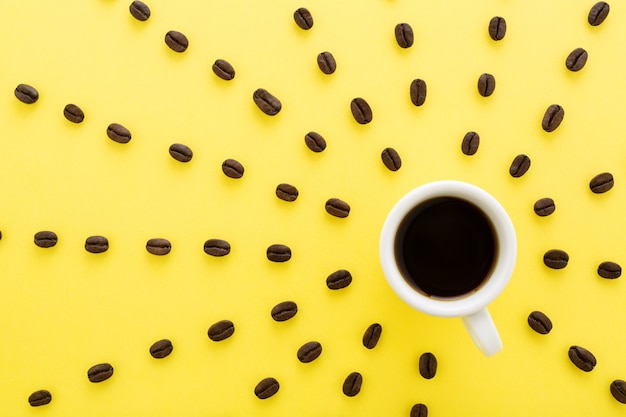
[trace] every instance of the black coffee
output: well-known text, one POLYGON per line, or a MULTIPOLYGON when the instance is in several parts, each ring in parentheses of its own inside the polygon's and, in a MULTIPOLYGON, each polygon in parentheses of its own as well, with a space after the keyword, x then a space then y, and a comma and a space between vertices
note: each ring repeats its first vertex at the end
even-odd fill
POLYGON ((475 290, 488 277, 497 255, 497 241, 493 226, 481 210, 468 201, 452 197, 438 197, 426 201, 416 207, 403 219, 396 236, 395 247, 396 259, 400 270, 409 284, 417 290, 429 296, 448 298, 461 296, 475 290))

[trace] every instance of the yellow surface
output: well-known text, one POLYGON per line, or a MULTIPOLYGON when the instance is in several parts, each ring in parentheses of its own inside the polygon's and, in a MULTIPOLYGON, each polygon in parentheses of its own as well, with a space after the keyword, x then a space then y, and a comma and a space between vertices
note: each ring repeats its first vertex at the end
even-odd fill
POLYGON ((626 8, 614 1, 606 22, 595 28, 586 23, 591 1, 395 1, 226 2, 149 0, 152 15, 146 23, 134 20, 128 10, 129 0, 4 1, 1 6, 0 25, 3 34, 0 85, 0 230, 1 292, 0 408, 2 416, 340 416, 407 416, 414 403, 428 404, 430 416, 624 415, 626 408, 608 393, 611 380, 626 379, 625 278, 604 280, 595 273, 600 261, 623 263, 626 208, 624 118, 626 8), (482 357, 457 319, 430 318, 405 306, 387 286, 377 260, 378 234, 387 212, 398 198, 415 186, 438 179, 460 179, 479 185, 496 196, 510 213, 519 235, 518 264, 509 286, 489 308, 503 338, 504 350, 493 358, 482 357), (283 109, 275 118, 262 114, 252 101, 252 92, 262 86, 282 100, 283 109), (576 369, 566 354, 574 343, 595 353, 599 365, 589 374, 576 369), (350 115, 349 102, 360 95, 370 103, 375 117, 370 125, 358 125, 350 115), (565 120, 554 133, 541 130, 542 113, 553 102, 565 107, 565 120), (215 344, 207 336, 208 326, 221 319, 231 319, 237 328, 232 338, 215 344), (548 336, 536 334, 525 321, 535 308, 548 314, 555 326, 548 336), (295 318, 279 324, 270 318, 271 307, 284 300, 294 300, 300 308, 295 318), (616 185, 608 194, 591 194, 588 180, 604 170, 614 173, 616 185), (440 363, 436 378, 424 380, 416 369, 420 354, 433 351, 440 363), (296 349, 311 339, 323 344, 322 356, 308 365, 297 362, 296 349), (324 279, 341 267, 353 273, 353 284, 342 291, 329 291, 324 279), (571 263, 561 271, 543 266, 543 252, 554 248, 568 251, 571 263), (181 55, 169 50, 162 39, 168 30, 179 30, 189 38, 190 48, 181 55), (280 381, 280 392, 263 402, 253 395, 255 384, 269 375, 280 381), (413 25, 416 43, 406 51, 396 44, 393 27, 402 21, 413 25), (577 46, 590 52, 586 67, 576 74, 565 69, 565 57, 577 46), (87 381, 87 368, 108 361, 116 368, 112 378, 97 385, 87 381), (225 258, 208 257, 201 248, 208 238, 226 239, 233 247, 225 258), (284 265, 268 262, 266 247, 277 242, 290 246, 294 257, 284 265), (414 78, 425 79, 429 92, 423 107, 412 106, 407 89, 414 78), (384 325, 380 344, 370 352, 360 344, 364 330, 374 321, 384 325), (348 219, 327 215, 323 203, 330 197, 342 198, 353 207, 348 219), (153 237, 169 238, 174 249, 164 258, 147 254, 144 242, 153 237), (117 144, 106 137, 106 127, 115 121, 129 128, 134 138, 126 145, 117 144), (355 370, 365 378, 360 394, 350 399, 340 391, 344 378, 355 370), (512 159, 522 152, 532 157, 532 167, 522 178, 512 178, 507 171, 512 159), (41 99, 31 106, 17 101, 12 92, 20 82, 37 87, 41 99), (84 251, 85 237, 99 234, 109 237, 110 251, 97 256, 84 251), (509 26, 504 40, 494 43, 486 32, 490 18, 503 15, 509 26), (183 165, 169 157, 168 146, 179 141, 194 149, 193 161, 183 165), (389 145, 399 151, 404 164, 397 173, 386 170, 379 155, 389 145), (236 78, 228 83, 214 76, 210 65, 220 57, 235 66, 236 78), (247 170, 239 181, 224 177, 220 165, 227 157, 239 160, 247 170), (480 133, 480 150, 472 157, 461 154, 461 139, 470 129, 480 133), (148 355, 149 345, 162 338, 172 339, 174 352, 158 361, 148 355), (35 231, 54 230, 60 238, 55 248, 41 249, 32 244, 35 231), (310 32, 299 29, 292 19, 294 9, 307 6, 316 21, 310 32), (479 97, 476 84, 483 71, 495 75, 497 86, 491 98, 479 97), (305 146, 303 136, 314 129, 328 141, 327 150, 316 155, 305 146), (332 51, 338 66, 334 75, 324 75, 315 64, 318 52, 332 51), (296 202, 286 204, 273 193, 280 182, 293 183, 301 193, 296 202), (61 113, 68 102, 78 104, 87 114, 83 124, 70 124, 61 113), (535 200, 552 196, 558 209, 544 219, 532 212, 535 200), (48 406, 30 408, 26 398, 37 389, 48 389, 54 397, 48 406))

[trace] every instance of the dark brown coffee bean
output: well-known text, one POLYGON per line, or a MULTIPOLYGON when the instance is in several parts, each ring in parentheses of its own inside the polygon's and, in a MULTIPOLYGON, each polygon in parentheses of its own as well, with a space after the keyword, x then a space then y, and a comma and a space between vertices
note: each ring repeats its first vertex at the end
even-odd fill
POLYGON ((34 407, 46 405, 50 403, 52 399, 52 394, 47 390, 39 390, 34 392, 29 396, 28 401, 31 406, 34 407))
POLYGON ((478 91, 481 96, 486 97, 490 96, 494 92, 496 84, 495 78, 492 74, 484 73, 479 76, 478 82, 478 91))
POLYGON ((276 321, 280 322, 288 320, 295 316, 298 312, 298 308, 296 303, 292 301, 285 301, 278 304, 272 308, 271 313, 272 318, 276 321))
POLYGON ((176 160, 180 162, 188 162, 193 158, 193 153, 191 149, 187 146, 179 143, 175 143, 170 146, 169 150, 169 154, 176 160))
POLYGON ((547 109, 542 120, 542 128, 547 132, 551 132, 558 128, 562 121, 564 117, 564 110, 561 106, 556 104, 552 104, 547 109))
POLYGON ((303 363, 309 363, 318 358, 322 352, 322 346, 319 342, 315 341, 310 342, 306 343, 300 347, 297 353, 298 360, 303 363))
POLYGON ((426 379, 432 379, 436 375, 437 367, 437 361, 435 355, 429 352, 426 352, 420 356, 419 363, 419 371, 421 376, 426 379))
POLYGON ((25 84, 19 84, 16 88, 14 92, 15 96, 22 102, 26 104, 32 104, 36 102, 39 98, 39 94, 37 90, 33 87, 29 85, 25 84))
POLYGON ((54 232, 50 231, 39 231, 34 236, 34 243, 39 247, 44 248, 48 248, 52 247, 56 245, 58 241, 58 237, 54 232))
POLYGON ((555 211, 556 207, 553 199, 545 197, 547 198, 542 198, 536 201, 533 208, 535 213, 539 216, 547 216, 551 214, 555 211))
POLYGON ((318 54, 317 58, 317 62, 320 69, 324 74, 330 75, 336 71, 336 61, 331 52, 325 51, 318 54))
POLYGON ((395 149, 389 147, 382 150, 381 156, 383 163, 390 171, 396 171, 401 168, 402 162, 400 157, 398 153, 395 149))
POLYGON ((404 48, 408 48, 412 46, 414 41, 414 34, 411 26, 407 23, 400 23, 395 26, 395 37, 397 42, 400 47, 404 48))
POLYGON ((284 262, 289 261, 292 255, 291 250, 289 247, 283 244, 273 244, 268 247, 266 253, 268 260, 275 262, 284 262))
POLYGON ((254 390, 255 395, 260 399, 266 399, 274 395, 278 392, 279 388, 279 384, 277 380, 272 377, 268 377, 259 382, 256 386, 254 390))
POLYGON ((103 236, 91 236, 86 239, 84 247, 86 251, 97 254, 98 253, 102 253, 107 251, 109 247, 109 243, 107 238, 103 236))
POLYGON ((426 98, 427 92, 427 87, 425 81, 421 79, 415 79, 411 82, 409 92, 410 92, 410 96, 412 103, 416 106, 420 106, 424 104, 426 98))
POLYGON ((326 201, 325 208, 328 213, 336 217, 343 218, 347 217, 350 212, 350 208, 349 204, 337 198, 331 198, 326 201))
POLYGON ((217 322, 210 326, 208 330, 208 336, 211 340, 216 342, 225 340, 233 335, 235 328, 233 322, 229 320, 222 320, 217 322))
POLYGON ((313 18, 309 10, 305 8, 298 8, 294 13, 294 19, 296 23, 301 29, 306 30, 311 29, 314 23, 313 18))
POLYGON ((352 397, 356 396, 360 392, 362 385, 363 379, 361 374, 357 372, 353 372, 348 375, 344 381, 342 389, 344 394, 347 396, 352 397))
POLYGON ((550 268, 555 269, 562 269, 566 267, 568 263, 569 259, 569 255, 565 251, 557 249, 553 249, 546 252, 543 258, 544 264, 550 268))
POLYGON ((150 254, 157 255, 167 255, 171 250, 171 243, 167 239, 161 238, 154 238, 147 241, 146 245, 146 249, 150 254))
POLYGON ((529 325, 532 329, 538 333, 543 334, 547 334, 551 331, 552 327, 552 323, 550 319, 543 313, 539 311, 534 311, 529 314, 527 321, 529 325))
POLYGON ((371 108, 365 99, 359 97, 352 100, 350 105, 351 111, 355 120, 360 124, 366 124, 371 122, 373 118, 373 114, 371 108))
POLYGON ((238 179, 242 177, 244 173, 244 169, 243 165, 239 162, 233 159, 226 159, 222 164, 222 170, 225 175, 229 177, 234 179, 238 179))
POLYGON ((136 19, 140 21, 145 21, 149 18, 151 13, 150 8, 146 4, 139 0, 135 0, 130 4, 129 9, 132 16, 136 19))
POLYGON ((152 344, 149 350, 151 356, 157 359, 161 359, 166 357, 170 355, 173 350, 173 346, 171 341, 167 339, 162 339, 152 344))
POLYGON ((363 345, 368 349, 372 349, 376 347, 382 333, 382 326, 378 323, 372 323, 366 330, 363 336, 362 341, 363 345))
POLYGON ((64 109, 64 117, 68 120, 74 123, 81 123, 84 119, 84 112, 77 105, 73 104, 67 104, 64 109))
POLYGON ((610 385, 610 391, 613 397, 618 401, 622 403, 626 404, 626 381, 617 379, 613 381, 610 385))
POLYGON ((493 40, 498 41, 503 39, 506 33, 507 26, 504 18, 498 16, 494 16, 490 21, 488 29, 489 35, 493 40))
POLYGON ((186 51, 189 45, 189 42, 186 36, 180 32, 172 30, 166 33, 165 38, 165 42, 168 47, 174 51, 180 53, 186 51))
POLYGON ((352 281, 352 276, 350 272, 344 269, 340 269, 332 273, 327 277, 326 282, 328 289, 335 290, 342 289, 350 285, 352 281))
POLYGON ((253 100, 260 110, 264 113, 268 115, 273 116, 279 113, 282 107, 280 100, 263 88, 259 88, 253 92, 253 100))
POLYGON ((582 69, 586 63, 588 56, 587 51, 582 48, 576 48, 570 53, 566 59, 566 66, 569 70, 574 72, 578 71, 582 69))
POLYGON ((87 375, 90 382, 96 383, 101 382, 110 378, 114 374, 114 369, 111 364, 107 363, 102 363, 93 366, 88 370, 87 375))
POLYGON ((509 172, 511 176, 517 178, 523 176, 529 169, 531 164, 531 160, 526 154, 521 154, 516 156, 512 162, 510 167, 509 172))
POLYGON ((282 200, 289 202, 292 202, 296 200, 299 194, 299 193, 296 187, 290 184, 284 183, 280 183, 277 187, 275 191, 277 197, 282 200))
POLYGON ((611 173, 606 172, 597 175, 591 179, 590 183, 590 187, 591 191, 597 194, 604 193, 610 190, 614 185, 614 179, 611 173))
POLYGON ((306 144, 309 149, 316 153, 321 152, 326 149, 326 140, 318 133, 313 131, 306 134, 304 139, 306 144))
POLYGON ((593 26, 597 26, 601 24, 606 18, 610 10, 609 4, 603 1, 600 1, 593 5, 588 15, 588 23, 593 26))
POLYGON ((420 403, 413 405, 413 406, 410 412, 410 417, 427 417, 428 415, 428 409, 426 405, 421 403, 420 403))
POLYGON ((611 279, 615 279, 620 277, 622 272, 621 266, 614 262, 609 261, 605 261, 600 264, 597 271, 598 275, 604 278, 611 279))
POLYGON ((212 66, 213 72, 220 78, 224 80, 232 80, 235 76, 235 71, 233 67, 230 63, 223 59, 217 59, 212 66))
POLYGON ((129 142, 132 137, 130 131, 125 127, 120 124, 116 123, 111 123, 107 128, 107 136, 112 140, 116 142, 124 144, 129 142))
POLYGON ((221 239, 210 239, 204 242, 204 252, 209 255, 217 257, 225 256, 229 254, 231 249, 229 242, 221 239))
POLYGON ((477 151, 479 146, 480 140, 479 134, 473 131, 468 131, 465 135, 462 141, 461 146, 462 153, 469 156, 474 155, 477 151))
POLYGON ((590 372, 596 366, 597 362, 595 356, 590 352, 586 349, 579 346, 573 346, 569 347, 568 355, 571 361, 580 369, 586 372, 590 372))

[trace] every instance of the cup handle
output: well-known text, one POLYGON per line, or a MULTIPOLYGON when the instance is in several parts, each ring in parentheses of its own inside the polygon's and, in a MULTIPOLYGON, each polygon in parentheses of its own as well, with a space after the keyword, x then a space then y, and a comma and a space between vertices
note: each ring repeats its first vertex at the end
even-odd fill
POLYGON ((465 326, 475 344, 488 357, 493 355, 502 350, 502 343, 499 334, 491 317, 486 308, 462 318, 465 326))

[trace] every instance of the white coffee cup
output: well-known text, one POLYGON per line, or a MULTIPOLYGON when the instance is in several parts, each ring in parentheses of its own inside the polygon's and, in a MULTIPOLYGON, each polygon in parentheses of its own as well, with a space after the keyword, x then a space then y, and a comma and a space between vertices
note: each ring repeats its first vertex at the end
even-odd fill
POLYGON ((427 183, 412 190, 404 196, 393 206, 386 219, 380 235, 380 260, 385 277, 392 288, 402 300, 415 309, 434 316, 445 317, 461 317, 473 341, 486 356, 490 356, 502 350, 502 342, 487 307, 505 288, 514 270, 517 251, 516 234, 511 220, 501 204, 492 196, 481 188, 465 182, 447 180, 427 183), (418 289, 403 267, 397 241, 404 220, 423 208, 425 203, 441 197, 447 197, 468 202, 480 211, 491 227, 494 243, 493 260, 489 271, 480 285, 465 294, 449 298, 430 295, 418 289))

